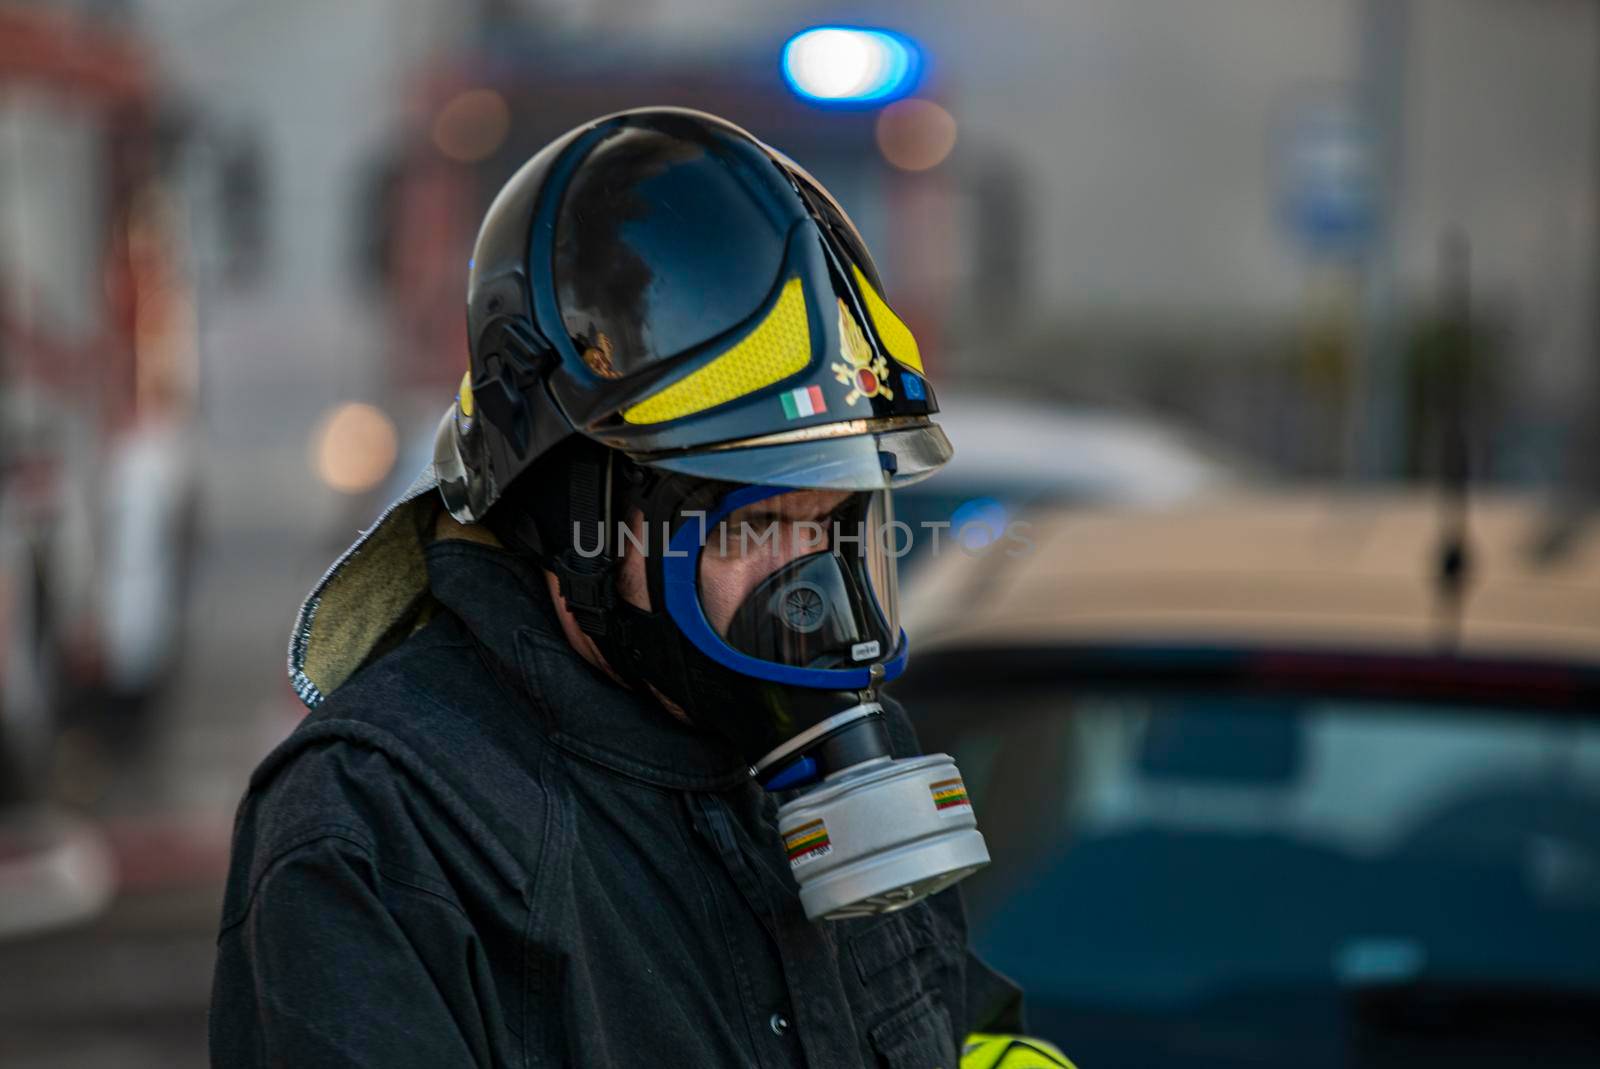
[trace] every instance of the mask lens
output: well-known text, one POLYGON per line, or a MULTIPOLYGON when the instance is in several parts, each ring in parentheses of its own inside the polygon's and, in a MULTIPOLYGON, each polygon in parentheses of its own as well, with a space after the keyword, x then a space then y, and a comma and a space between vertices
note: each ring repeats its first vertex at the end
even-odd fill
POLYGON ((893 647, 898 638, 898 595, 896 562, 900 553, 910 549, 910 534, 906 531, 903 546, 900 541, 902 532, 894 525, 891 491, 883 490, 866 495, 868 520, 867 525, 873 536, 863 547, 865 573, 871 586, 871 594, 882 615, 890 639, 885 653, 893 647))
POLYGON ((700 603, 709 623, 734 650, 771 663, 804 668, 851 668, 889 659, 898 638, 894 545, 888 543, 889 491, 793 490, 774 494, 736 510, 708 529, 698 568, 700 603))

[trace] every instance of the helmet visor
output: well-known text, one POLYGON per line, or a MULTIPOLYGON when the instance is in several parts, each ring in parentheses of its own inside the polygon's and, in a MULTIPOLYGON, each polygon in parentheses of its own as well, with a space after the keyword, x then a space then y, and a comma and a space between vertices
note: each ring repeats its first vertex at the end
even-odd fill
POLYGON ((938 424, 923 422, 910 425, 861 430, 854 434, 783 441, 754 440, 738 445, 670 455, 636 455, 634 459, 649 466, 712 480, 778 487, 836 490, 873 490, 909 485, 934 474, 954 453, 949 441, 938 424))
POLYGON ((772 486, 770 494, 709 519, 698 565, 698 589, 701 611, 714 632, 735 652, 768 664, 807 669, 852 669, 886 661, 895 653, 899 631, 897 610, 896 537, 889 491, 788 490, 772 486))

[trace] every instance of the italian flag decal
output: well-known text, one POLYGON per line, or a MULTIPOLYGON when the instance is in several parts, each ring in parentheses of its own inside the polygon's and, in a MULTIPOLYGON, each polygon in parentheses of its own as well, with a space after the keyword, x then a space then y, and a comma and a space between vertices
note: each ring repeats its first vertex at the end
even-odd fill
POLYGON ((827 409, 820 387, 814 385, 791 390, 783 394, 781 398, 786 417, 789 420, 825 413, 827 409))

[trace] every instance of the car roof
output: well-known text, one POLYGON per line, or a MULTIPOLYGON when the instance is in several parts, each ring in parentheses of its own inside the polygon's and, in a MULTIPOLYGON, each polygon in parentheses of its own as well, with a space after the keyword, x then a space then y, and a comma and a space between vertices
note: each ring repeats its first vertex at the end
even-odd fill
POLYGON ((1501 495, 1473 496, 1469 508, 1469 563, 1458 623, 1439 581, 1445 514, 1437 494, 1416 491, 1385 493, 1314 490, 1290 492, 1238 492, 1162 509, 1055 509, 1029 515, 1031 550, 1014 541, 997 542, 981 557, 946 551, 903 592, 902 617, 920 655, 942 648, 1120 643, 1243 648, 1334 648, 1423 655, 1440 653, 1447 636, 1460 634, 1455 654, 1600 661, 1600 523, 1582 524, 1556 553, 1539 551, 1552 530, 1550 514, 1531 498, 1501 495))

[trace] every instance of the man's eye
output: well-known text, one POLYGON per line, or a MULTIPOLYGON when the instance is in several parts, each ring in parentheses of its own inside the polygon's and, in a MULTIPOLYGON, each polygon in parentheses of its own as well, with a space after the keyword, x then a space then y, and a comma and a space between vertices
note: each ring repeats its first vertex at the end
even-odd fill
POLYGON ((731 557, 759 552, 764 545, 771 545, 772 537, 766 525, 746 520, 735 520, 729 519, 719 523, 708 532, 707 547, 719 555, 731 557))

